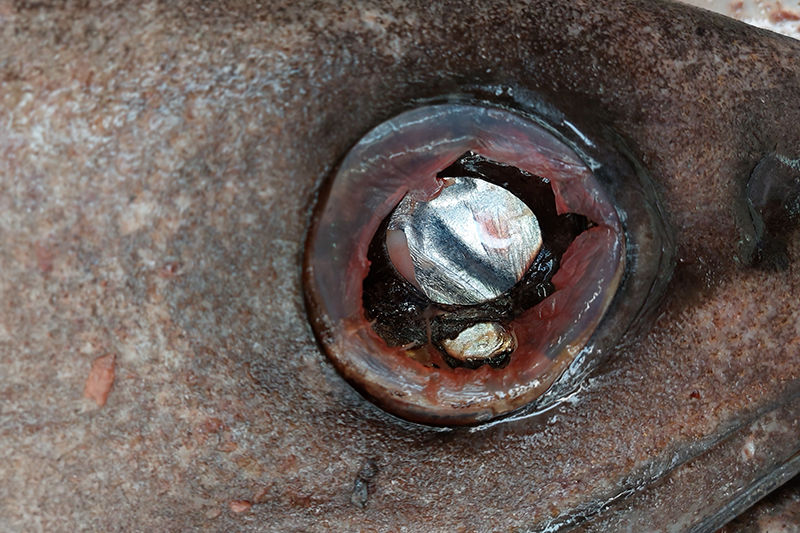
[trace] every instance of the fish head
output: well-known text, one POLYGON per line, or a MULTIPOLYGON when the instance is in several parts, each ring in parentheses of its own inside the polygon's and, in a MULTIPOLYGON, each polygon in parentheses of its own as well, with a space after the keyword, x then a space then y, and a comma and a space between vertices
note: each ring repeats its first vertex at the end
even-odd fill
MULTIPOLYGON (((561 528, 711 527, 777 475, 796 470, 800 340, 797 208, 800 147, 800 43, 687 6, 663 2, 551 2, 243 2, 37 6, 0 4, 7 37, 2 54, 0 241, 0 349, 4 462, 0 505, 13 528, 22 530, 33 515, 48 529, 97 528, 371 531, 551 531, 561 528), (646 181, 661 228, 649 236, 660 255, 643 262, 659 282, 652 286, 630 284, 613 309, 626 319, 599 325, 606 358, 567 399, 542 413, 524 412, 481 426, 452 429, 405 422, 371 403, 342 378, 317 344, 303 296, 303 256, 316 200, 347 151, 372 128, 406 110, 451 99, 464 99, 544 118, 566 142, 608 148, 646 181)), ((631 207, 623 223, 645 243, 651 223, 631 207)))

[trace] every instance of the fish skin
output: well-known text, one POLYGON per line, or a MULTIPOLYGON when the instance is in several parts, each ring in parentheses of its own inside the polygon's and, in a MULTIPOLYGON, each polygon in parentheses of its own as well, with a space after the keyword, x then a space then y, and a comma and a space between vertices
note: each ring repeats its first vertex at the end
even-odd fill
MULTIPOLYGON (((800 43, 686 6, 657 2, 309 2, 256 6, 232 1, 213 3, 0 3, 0 81, 0 464, 0 515, 9 531, 140 530, 340 531, 535 531, 597 512, 613 499, 665 475, 790 401, 800 393, 800 319, 796 301, 800 286, 796 261, 775 272, 749 266, 741 251, 749 234, 745 185, 758 162, 773 153, 792 159, 800 155, 800 43), (653 177, 673 234, 677 264, 656 320, 625 342, 570 403, 542 416, 498 424, 479 431, 447 431, 400 422, 364 400, 340 379, 319 349, 307 322, 300 285, 303 247, 315 194, 348 147, 379 122, 426 99, 461 92, 466 85, 530 90, 553 100, 579 102, 620 135, 653 177), (81 397, 94 359, 114 353, 116 378, 104 408, 81 397)), ((796 230, 786 239, 790 258, 800 253, 796 230)), ((792 455, 778 440, 774 455, 792 455)))

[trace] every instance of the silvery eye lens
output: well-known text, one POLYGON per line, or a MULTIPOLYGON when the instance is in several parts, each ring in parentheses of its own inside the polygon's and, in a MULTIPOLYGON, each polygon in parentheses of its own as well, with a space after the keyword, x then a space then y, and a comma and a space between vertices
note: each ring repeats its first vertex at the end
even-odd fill
POLYGON ((400 269, 412 264, 414 268, 402 271, 404 276, 435 303, 461 305, 479 304, 499 296, 511 288, 522 278, 541 247, 541 234, 536 216, 525 203, 503 188, 481 179, 467 177, 445 178, 439 195, 427 201, 420 201, 406 196, 390 216, 387 237, 387 247, 394 266, 400 269))

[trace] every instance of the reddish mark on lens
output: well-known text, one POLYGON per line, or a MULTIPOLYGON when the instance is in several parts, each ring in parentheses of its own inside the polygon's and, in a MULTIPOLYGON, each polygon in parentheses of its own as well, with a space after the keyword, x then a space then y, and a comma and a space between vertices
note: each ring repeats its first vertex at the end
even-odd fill
POLYGON ((501 220, 486 213, 475 213, 474 218, 478 225, 481 235, 481 241, 485 246, 498 249, 503 249, 508 248, 510 244, 511 232, 508 224, 501 220))

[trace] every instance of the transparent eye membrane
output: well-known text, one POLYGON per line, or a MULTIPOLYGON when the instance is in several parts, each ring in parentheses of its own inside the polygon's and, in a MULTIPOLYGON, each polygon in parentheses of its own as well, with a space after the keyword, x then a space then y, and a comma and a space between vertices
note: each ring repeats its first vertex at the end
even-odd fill
POLYGON ((362 393, 384 409, 409 421, 445 425, 475 424, 527 406, 545 404, 577 385, 646 310, 648 301, 668 277, 669 243, 655 198, 643 171, 620 150, 594 147, 615 142, 585 143, 582 152, 542 121, 508 110, 489 106, 455 103, 422 107, 403 113, 372 130, 347 153, 319 200, 307 244, 305 263, 305 292, 312 325, 325 352, 341 374, 362 393))

